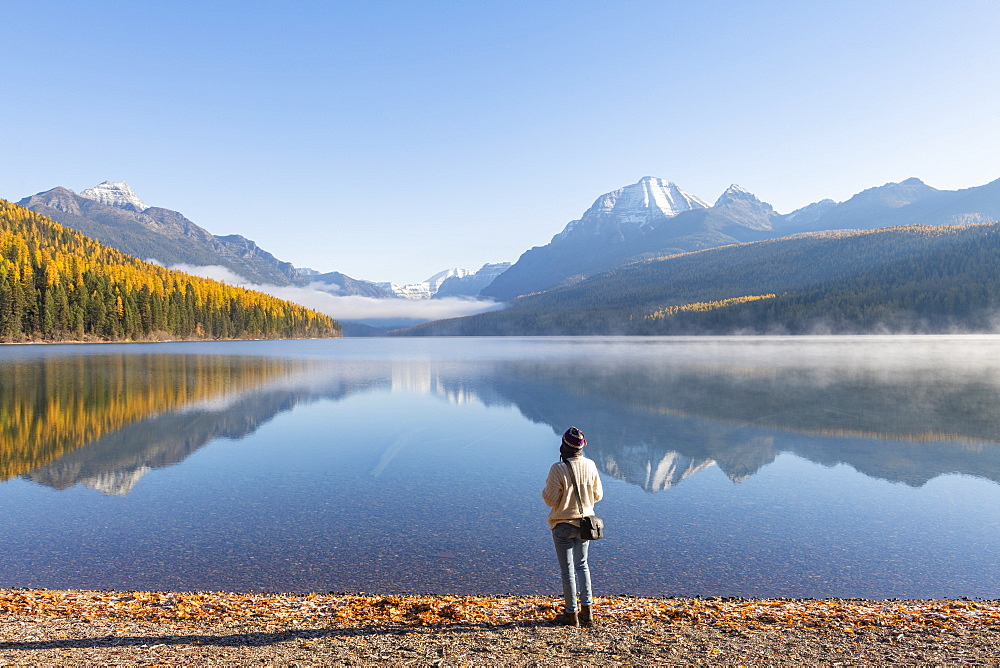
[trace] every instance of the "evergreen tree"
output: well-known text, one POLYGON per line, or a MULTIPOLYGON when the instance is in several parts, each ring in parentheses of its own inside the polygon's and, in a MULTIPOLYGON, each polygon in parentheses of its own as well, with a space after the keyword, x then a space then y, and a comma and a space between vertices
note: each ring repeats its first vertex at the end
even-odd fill
POLYGON ((65 340, 139 340, 151 338, 279 338, 340 336, 340 325, 327 316, 274 297, 152 265, 114 250, 22 207, 0 199, 0 341, 65 340), (244 315, 248 313, 258 314, 252 319, 244 315))

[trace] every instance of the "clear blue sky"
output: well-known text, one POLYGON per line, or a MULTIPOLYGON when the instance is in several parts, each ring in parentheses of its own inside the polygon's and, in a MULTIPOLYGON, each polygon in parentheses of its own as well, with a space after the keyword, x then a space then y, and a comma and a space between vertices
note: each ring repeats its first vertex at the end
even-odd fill
POLYGON ((0 0, 4 29, 0 107, 0 197, 14 200, 60 185, 79 191, 105 180, 126 180, 147 204, 178 210, 214 234, 242 233, 285 261, 371 280, 418 281, 444 268, 507 260, 551 238, 603 193, 650 175, 662 177, 711 202, 731 183, 739 183, 784 213, 826 197, 840 201, 865 188, 915 176, 940 189, 971 187, 1000 177, 1000 2, 989 1, 599 2, 358 1, 204 2, 0 0))

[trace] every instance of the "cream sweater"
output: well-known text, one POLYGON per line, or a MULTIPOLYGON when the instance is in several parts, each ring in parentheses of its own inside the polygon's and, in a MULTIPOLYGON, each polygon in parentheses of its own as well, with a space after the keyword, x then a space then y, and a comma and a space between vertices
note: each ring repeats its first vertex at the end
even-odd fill
POLYGON ((557 524, 565 522, 579 527, 579 518, 595 514, 594 506, 603 496, 603 488, 595 462, 585 457, 570 459, 582 498, 583 512, 581 516, 573 483, 566 464, 562 461, 552 465, 548 474, 545 487, 542 493, 543 500, 551 509, 547 519, 553 530, 557 524))

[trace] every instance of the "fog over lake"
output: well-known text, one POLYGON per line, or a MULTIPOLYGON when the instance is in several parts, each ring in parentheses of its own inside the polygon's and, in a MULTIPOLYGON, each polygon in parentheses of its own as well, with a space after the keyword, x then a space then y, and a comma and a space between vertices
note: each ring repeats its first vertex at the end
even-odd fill
POLYGON ((605 594, 890 597, 998 596, 1000 469, 1000 337, 985 336, 869 337, 403 339, 0 347, 0 587, 557 594, 560 590, 541 491, 549 465, 558 459, 559 434, 572 424, 585 431, 607 495, 596 508, 608 525, 608 538, 591 546, 595 589, 605 594))

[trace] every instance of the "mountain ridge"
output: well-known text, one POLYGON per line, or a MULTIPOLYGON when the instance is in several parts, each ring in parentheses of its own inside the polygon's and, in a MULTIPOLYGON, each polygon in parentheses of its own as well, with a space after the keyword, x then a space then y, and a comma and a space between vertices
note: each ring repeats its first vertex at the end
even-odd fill
POLYGON ((994 268, 1000 265, 1000 223, 979 223, 961 226, 900 226, 869 230, 810 233, 670 255, 620 266, 586 279, 515 299, 503 310, 417 326, 399 333, 406 335, 728 334, 737 333, 780 334, 897 332, 993 331, 995 314, 1000 312, 1000 278, 994 268))
POLYGON ((445 296, 474 297, 494 276, 473 278, 479 272, 455 268, 444 270, 421 282, 404 284, 357 279, 336 271, 322 272, 294 267, 292 263, 281 261, 241 234, 214 235, 176 211, 162 207, 146 205, 125 181, 105 181, 78 193, 60 186, 20 199, 19 204, 132 256, 168 267, 180 265, 191 267, 221 266, 246 280, 248 284, 304 287, 315 283, 320 290, 343 296, 358 296, 376 299, 429 299, 435 297, 441 285, 454 278, 471 280, 452 282, 445 296))
POLYGON ((141 202, 125 182, 118 182, 115 189, 89 189, 91 196, 85 196, 63 187, 57 187, 20 200, 18 204, 43 215, 116 249, 143 260, 151 260, 162 265, 222 266, 247 279, 249 283, 281 285, 302 284, 300 276, 291 263, 280 261, 248 239, 240 235, 216 236, 192 222, 179 212, 160 207, 148 207, 137 211, 141 202))
MULTIPOLYGON (((1000 181, 957 191, 941 191, 913 178, 867 189, 840 203, 826 198, 786 214, 778 214, 772 206, 734 183, 710 206, 695 206, 669 215, 638 196, 620 200, 616 193, 641 191, 653 177, 644 177, 640 182, 601 196, 578 220, 572 221, 547 244, 529 249, 506 271, 480 294, 501 301, 573 283, 632 262, 737 243, 779 238, 806 232, 863 229, 912 225, 953 225, 1000 220, 1000 181), (621 201, 630 202, 631 208, 624 206, 621 201)), ((656 183, 673 183, 656 178, 656 183)))

